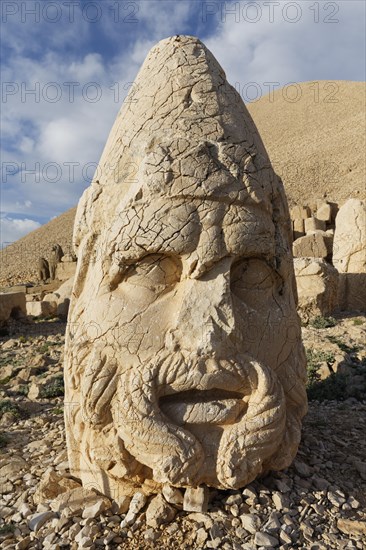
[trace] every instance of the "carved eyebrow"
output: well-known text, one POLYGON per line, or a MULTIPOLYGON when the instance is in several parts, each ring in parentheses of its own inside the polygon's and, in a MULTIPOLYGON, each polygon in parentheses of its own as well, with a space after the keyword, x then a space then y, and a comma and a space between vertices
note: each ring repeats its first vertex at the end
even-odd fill
MULTIPOLYGON (((128 244, 130 246, 126 249, 126 242, 124 239, 116 245, 112 256, 119 258, 120 269, 124 271, 131 265, 135 263, 140 262, 148 255, 159 254, 163 256, 173 256, 180 257, 184 263, 184 257, 189 255, 193 252, 198 250, 198 262, 201 258, 203 265, 199 268, 202 275, 206 272, 223 257, 222 252, 233 257, 233 259, 239 258, 260 257, 266 261, 274 257, 274 248, 273 235, 267 232, 256 234, 247 230, 249 225, 240 220, 227 228, 222 227, 224 249, 215 258, 215 254, 209 254, 210 258, 205 263, 205 258, 200 257, 199 250, 200 236, 197 240, 197 244, 192 248, 193 243, 189 238, 183 238, 177 244, 176 239, 163 241, 140 244, 132 237, 128 244), (238 226, 238 232, 233 232, 234 228, 238 226), (229 231, 225 236, 225 229, 229 231), (244 228, 247 232, 243 233, 244 228), (207 263, 207 267, 203 264, 207 263)), ((275 265, 270 262, 270 266, 275 269, 275 265)), ((201 235, 204 230, 201 226, 200 231, 201 235)), ((176 227, 174 232, 177 233, 176 227)))
POLYGON ((120 273, 124 273, 130 268, 142 262, 143 260, 152 256, 156 256, 155 260, 151 261, 150 266, 158 265, 159 261, 168 258, 174 259, 174 255, 177 258, 181 258, 179 254, 166 253, 165 251, 159 252, 154 251, 150 252, 145 250, 144 252, 138 255, 128 258, 123 258, 119 263, 119 269, 120 273))

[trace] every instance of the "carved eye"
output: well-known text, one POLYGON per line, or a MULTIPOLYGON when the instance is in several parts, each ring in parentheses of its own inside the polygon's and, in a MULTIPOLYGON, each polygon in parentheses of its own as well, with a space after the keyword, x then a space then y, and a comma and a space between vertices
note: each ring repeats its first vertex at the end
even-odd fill
POLYGON ((121 282, 125 282, 136 287, 142 287, 156 293, 160 293, 173 287, 180 279, 182 268, 179 260, 170 256, 152 254, 143 258, 134 264, 128 267, 124 274, 121 282))
POLYGON ((231 271, 231 291, 239 298, 245 302, 251 307, 255 308, 258 307, 270 296, 277 286, 278 282, 278 277, 273 269, 263 260, 253 258, 242 260, 233 264, 231 271))

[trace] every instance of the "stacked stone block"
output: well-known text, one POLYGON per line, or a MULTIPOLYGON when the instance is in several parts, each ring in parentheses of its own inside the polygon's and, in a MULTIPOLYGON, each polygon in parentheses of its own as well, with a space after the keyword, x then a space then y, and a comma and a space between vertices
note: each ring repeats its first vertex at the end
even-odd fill
POLYGON ((293 228, 293 252, 299 299, 300 314, 308 318, 310 314, 317 315, 327 315, 336 309, 362 311, 366 309, 366 244, 365 240, 366 224, 366 210, 365 202, 354 199, 350 199, 339 209, 337 204, 319 199, 313 207, 298 205, 292 208, 290 212, 293 228))

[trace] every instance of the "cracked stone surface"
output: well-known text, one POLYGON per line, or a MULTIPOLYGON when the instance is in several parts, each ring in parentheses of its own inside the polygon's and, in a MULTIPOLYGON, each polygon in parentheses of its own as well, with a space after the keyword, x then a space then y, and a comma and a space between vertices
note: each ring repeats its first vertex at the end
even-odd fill
POLYGON ((296 293, 291 251, 291 225, 282 183, 274 172, 256 128, 239 94, 226 82, 225 73, 205 46, 195 37, 178 36, 161 41, 150 51, 114 124, 94 178, 79 203, 74 230, 74 244, 79 258, 70 307, 65 353, 65 418, 70 471, 86 485, 116 499, 120 494, 152 493, 166 484, 176 487, 196 487, 202 484, 225 489, 241 488, 266 471, 286 468, 293 460, 300 442, 301 420, 307 409, 305 386, 305 359, 296 307, 296 293))
POLYGON ((354 311, 364 311, 366 302, 366 201, 354 199, 349 199, 340 209, 336 218, 336 227, 334 236, 333 253, 333 264, 340 273, 339 288, 339 303, 342 309, 346 309, 354 311))

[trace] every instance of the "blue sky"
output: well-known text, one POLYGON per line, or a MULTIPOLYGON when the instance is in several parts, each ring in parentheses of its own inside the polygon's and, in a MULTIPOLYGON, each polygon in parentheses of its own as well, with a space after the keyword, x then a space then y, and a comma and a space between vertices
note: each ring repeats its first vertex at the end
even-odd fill
POLYGON ((175 34, 191 34, 199 37, 214 54, 225 70, 229 81, 241 92, 245 102, 269 92, 269 82, 276 88, 292 82, 315 80, 365 80, 365 0, 324 1, 300 0, 296 2, 277 0, 238 1, 162 0, 29 0, 25 1, 1 0, 2 115, 1 126, 1 223, 0 246, 13 241, 75 205, 90 181, 116 115, 149 49, 159 40, 175 34))

